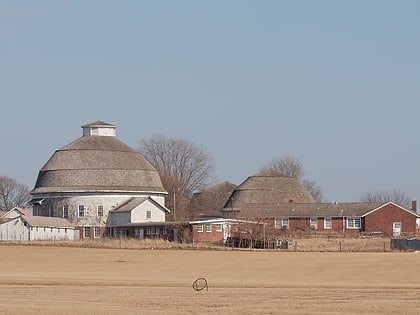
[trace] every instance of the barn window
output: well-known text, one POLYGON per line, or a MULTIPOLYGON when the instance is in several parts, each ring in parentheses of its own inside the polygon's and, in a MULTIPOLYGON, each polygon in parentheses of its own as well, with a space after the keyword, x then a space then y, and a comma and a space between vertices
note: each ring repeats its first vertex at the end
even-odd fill
POLYGON ((68 205, 63 205, 63 216, 64 218, 68 218, 69 216, 69 210, 68 205))
POLYGON ((332 227, 332 218, 330 217, 325 217, 324 220, 324 229, 331 229, 332 227))
POLYGON ((90 227, 84 227, 84 238, 90 238, 90 227))
POLYGON ((210 224, 206 224, 206 232, 212 232, 212 225, 210 224))
POLYGON ((222 232, 222 224, 216 224, 216 232, 222 232))
POLYGON ((201 232, 199 233, 203 232, 203 224, 198 224, 197 227, 197 232, 201 232))
POLYGON ((361 218, 359 217, 348 217, 347 220, 347 228, 352 229, 352 228, 356 229, 361 228, 361 218))
POLYGON ((289 218, 276 218, 275 223, 275 225, 276 229, 288 229, 289 227, 289 218))
POLYGON ((152 216, 152 214, 150 210, 148 211, 146 211, 146 218, 147 220, 151 220, 152 216))
POLYGON ((98 217, 102 217, 104 214, 104 206, 102 205, 98 205, 97 208, 97 215, 98 217))
POLYGON ((79 205, 78 208, 78 216, 80 217, 84 217, 85 215, 85 209, 84 205, 79 205))
POLYGON ((99 238, 100 234, 100 228, 98 227, 94 227, 94 238, 99 238))

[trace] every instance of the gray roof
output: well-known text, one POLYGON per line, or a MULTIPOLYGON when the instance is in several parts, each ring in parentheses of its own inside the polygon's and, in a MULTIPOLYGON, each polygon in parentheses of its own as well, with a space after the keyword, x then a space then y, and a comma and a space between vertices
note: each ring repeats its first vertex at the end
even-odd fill
MULTIPOLYGON (((35 187, 31 194, 39 194, 61 192, 101 192, 105 191, 130 192, 166 193, 156 169, 139 153, 113 136, 83 136, 56 151, 39 172, 35 187)), ((99 124, 103 125, 103 122, 94 122, 99 124)))
MULTIPOLYGON (((294 203, 284 204, 269 204, 249 205, 241 209, 239 217, 244 218, 248 217, 257 218, 296 217, 362 217, 383 206, 389 204, 389 202, 347 202, 345 203, 308 203, 298 204, 294 203)), ((418 217, 420 215, 414 211, 404 208, 396 204, 396 206, 418 217)))
POLYGON ((236 188, 225 205, 223 211, 236 211, 251 207, 251 208, 260 207, 263 205, 269 205, 286 204, 290 202, 297 203, 316 203, 310 192, 296 179, 288 176, 286 176, 274 171, 264 171, 252 176, 248 177, 245 181, 236 188))
POLYGON ((70 228, 74 228, 74 225, 67 220, 67 219, 59 217, 55 217, 33 216, 29 216, 23 215, 22 218, 25 221, 31 226, 45 227, 49 227, 70 228))
POLYGON ((105 126, 106 127, 116 127, 116 126, 109 123, 98 120, 97 121, 86 124, 82 126, 82 128, 91 127, 105 126))
POLYGON ((236 185, 226 181, 215 185, 210 186, 203 190, 194 194, 191 199, 188 207, 192 215, 192 219, 198 219, 202 215, 221 215, 221 210, 232 193, 236 187, 236 185))

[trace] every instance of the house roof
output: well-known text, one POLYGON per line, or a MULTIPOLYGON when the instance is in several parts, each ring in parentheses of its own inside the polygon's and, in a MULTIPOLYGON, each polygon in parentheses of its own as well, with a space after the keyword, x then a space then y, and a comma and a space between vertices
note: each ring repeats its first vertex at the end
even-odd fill
MULTIPOLYGON (((40 170, 35 186, 31 193, 37 197, 43 194, 69 192, 141 192, 166 194, 157 171, 141 154, 119 140, 114 136, 85 135, 57 150, 40 170)), ((86 125, 107 124, 99 121, 86 125)))
POLYGON ((23 214, 22 219, 30 225, 36 227, 36 226, 41 227, 51 227, 70 228, 74 228, 74 225, 67 220, 67 219, 59 217, 55 217, 33 216, 28 216, 24 215, 23 214))
MULTIPOLYGON (((245 208, 241 208, 240 216, 241 218, 250 217, 258 218, 271 217, 271 218, 278 217, 363 217, 389 204, 394 204, 390 202, 350 202, 346 203, 307 203, 271 204, 267 204, 249 205, 245 208)), ((406 209, 400 206, 394 205, 418 217, 420 217, 419 214, 411 210, 406 209)))
POLYGON ((170 212, 170 210, 157 202, 152 198, 150 197, 133 197, 128 199, 124 202, 115 208, 109 211, 112 212, 129 212, 143 203, 148 200, 158 207, 165 211, 170 212))
POLYGON ((297 179, 284 175, 272 170, 268 170, 249 177, 236 188, 224 206, 223 211, 237 211, 249 207, 265 204, 269 205, 286 204, 290 202, 299 203, 315 203, 313 196, 311 194, 297 179))

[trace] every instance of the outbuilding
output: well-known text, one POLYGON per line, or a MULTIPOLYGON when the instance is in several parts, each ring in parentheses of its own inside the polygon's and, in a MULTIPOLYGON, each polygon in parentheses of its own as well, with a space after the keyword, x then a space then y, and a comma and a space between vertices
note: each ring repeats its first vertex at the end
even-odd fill
POLYGON ((2 221, 0 224, 0 241, 22 241, 45 240, 74 240, 79 238, 79 232, 66 218, 60 218, 36 216, 21 215, 2 221))

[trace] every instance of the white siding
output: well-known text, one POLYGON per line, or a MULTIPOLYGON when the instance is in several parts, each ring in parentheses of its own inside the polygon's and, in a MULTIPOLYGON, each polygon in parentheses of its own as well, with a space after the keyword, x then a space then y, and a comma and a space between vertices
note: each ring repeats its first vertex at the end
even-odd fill
POLYGON ((0 226, 0 240, 5 241, 25 241, 29 240, 29 230, 27 226, 24 226, 24 223, 21 217, 17 217, 9 221, 1 223, 0 226))
POLYGON ((153 204, 153 203, 148 200, 144 202, 136 208, 131 211, 131 223, 152 222, 165 222, 165 212, 160 209, 153 204), (147 211, 151 211, 151 219, 147 219, 147 211))

